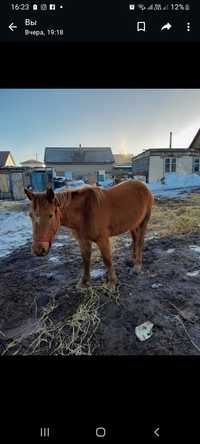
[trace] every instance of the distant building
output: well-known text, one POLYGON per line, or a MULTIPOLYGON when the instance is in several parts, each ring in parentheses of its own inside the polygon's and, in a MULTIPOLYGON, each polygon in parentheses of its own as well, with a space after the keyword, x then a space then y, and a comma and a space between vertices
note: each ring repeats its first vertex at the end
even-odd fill
POLYGON ((21 162, 21 165, 25 167, 34 168, 39 168, 44 167, 44 163, 35 159, 32 159, 28 160, 21 162))
POLYGON ((82 147, 81 145, 78 147, 47 147, 45 150, 44 162, 47 167, 55 168, 57 176, 64 176, 65 172, 70 171, 74 179, 86 178, 89 176, 94 175, 96 176, 99 170, 105 170, 106 174, 111 174, 113 165, 115 161, 110 147, 82 147))
POLYGON ((132 165, 132 157, 134 157, 130 154, 124 154, 118 153, 120 154, 113 154, 115 161, 115 165, 118 166, 124 165, 129 166, 127 165, 132 165))
POLYGON ((27 198, 24 192, 24 187, 29 188, 36 192, 46 191, 48 185, 51 184, 54 188, 53 177, 53 172, 51 168, 32 168, 21 166, 12 167, 8 167, 0 168, 0 199, 13 200, 19 200, 27 198))
POLYGON ((10 151, 0 151, 0 168, 12 166, 15 166, 16 165, 14 160, 10 151))
POLYGON ((114 177, 121 176, 125 177, 129 177, 131 175, 132 171, 132 155, 130 154, 124 155, 126 154, 114 154, 115 163, 113 166, 113 168, 112 173, 114 177))
POLYGON ((13 200, 20 200, 25 198, 24 187, 29 187, 31 184, 31 169, 28 168, 13 166, 14 165, 6 167, 0 168, 0 199, 13 200))
POLYGON ((199 130, 188 148, 172 148, 172 143, 170 142, 170 148, 158 148, 148 149, 139 154, 132 159, 132 170, 134 176, 145 176, 147 182, 160 180, 162 178, 167 174, 173 172, 180 174, 200 174, 200 130, 199 130))

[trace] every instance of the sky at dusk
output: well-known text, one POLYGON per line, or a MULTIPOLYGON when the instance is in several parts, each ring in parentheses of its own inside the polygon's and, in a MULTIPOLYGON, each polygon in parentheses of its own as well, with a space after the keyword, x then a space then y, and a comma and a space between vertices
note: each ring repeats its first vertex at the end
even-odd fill
POLYGON ((38 159, 44 161, 44 150, 46 146, 83 146, 110 146, 114 153, 130 153, 135 155, 147 148, 165 148, 169 146, 169 132, 173 131, 173 147, 188 147, 200 126, 200 90, 165 89, 161 90, 139 89, 57 89, 9 89, 0 89, 0 150, 10 150, 17 164, 25 160, 36 157, 36 151, 38 159))

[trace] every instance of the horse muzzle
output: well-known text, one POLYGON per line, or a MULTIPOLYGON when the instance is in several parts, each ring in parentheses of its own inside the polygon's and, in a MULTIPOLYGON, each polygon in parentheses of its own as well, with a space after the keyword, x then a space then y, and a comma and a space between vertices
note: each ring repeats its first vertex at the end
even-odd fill
POLYGON ((46 256, 49 252, 51 246, 51 242, 50 241, 48 242, 33 241, 32 246, 32 253, 37 256, 46 256))

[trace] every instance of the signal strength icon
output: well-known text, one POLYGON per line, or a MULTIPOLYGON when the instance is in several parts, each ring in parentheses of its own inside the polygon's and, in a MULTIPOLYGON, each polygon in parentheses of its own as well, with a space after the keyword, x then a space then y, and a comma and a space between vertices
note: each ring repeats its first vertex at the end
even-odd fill
POLYGON ((169 5, 165 5, 167 6, 163 7, 163 11, 168 10, 169 10, 169 5))
POLYGON ((154 9, 154 5, 152 4, 146 9, 151 10, 153 10, 154 9))

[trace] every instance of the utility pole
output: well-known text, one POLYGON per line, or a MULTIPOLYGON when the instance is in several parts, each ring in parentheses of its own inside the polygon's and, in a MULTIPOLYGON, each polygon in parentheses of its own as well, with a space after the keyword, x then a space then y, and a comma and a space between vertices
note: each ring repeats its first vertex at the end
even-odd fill
POLYGON ((171 150, 172 146, 172 132, 170 132, 170 142, 169 147, 171 150))

